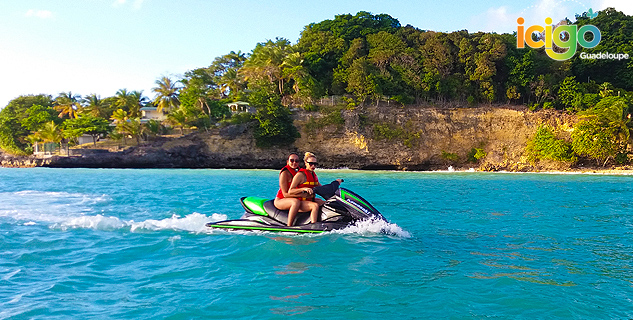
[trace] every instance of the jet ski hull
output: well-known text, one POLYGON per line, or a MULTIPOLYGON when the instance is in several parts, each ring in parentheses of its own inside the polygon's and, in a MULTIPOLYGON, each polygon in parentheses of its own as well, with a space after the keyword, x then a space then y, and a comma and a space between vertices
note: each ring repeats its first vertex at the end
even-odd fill
POLYGON ((206 224, 207 227, 230 230, 256 230, 274 232, 310 233, 320 233, 344 228, 348 226, 348 223, 323 222, 319 222, 307 225, 293 226, 271 225, 247 219, 239 219, 235 220, 230 220, 206 224))

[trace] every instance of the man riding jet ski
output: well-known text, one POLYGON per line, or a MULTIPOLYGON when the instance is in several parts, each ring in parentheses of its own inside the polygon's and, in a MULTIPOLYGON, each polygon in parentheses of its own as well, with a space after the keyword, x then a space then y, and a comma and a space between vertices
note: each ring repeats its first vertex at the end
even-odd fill
POLYGON ((362 220, 374 219, 386 221, 382 214, 367 201, 356 193, 344 188, 340 188, 337 180, 332 183, 314 188, 314 192, 327 200, 319 209, 319 221, 315 223, 310 223, 310 212, 299 212, 292 226, 287 226, 288 218, 288 210, 278 210, 273 204, 273 200, 257 197, 241 197, 241 203, 246 211, 240 219, 223 221, 205 224, 207 227, 229 229, 254 230, 285 232, 316 233, 344 228, 362 220))

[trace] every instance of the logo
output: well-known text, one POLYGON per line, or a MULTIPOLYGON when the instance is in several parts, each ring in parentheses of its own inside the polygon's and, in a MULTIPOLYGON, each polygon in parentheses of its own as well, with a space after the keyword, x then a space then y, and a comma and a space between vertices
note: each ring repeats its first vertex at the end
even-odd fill
POLYGON ((587 11, 587 16, 591 19, 595 18, 596 16, 597 18, 598 13, 594 13, 592 9, 593 8, 589 8, 588 13, 587 11))
MULTIPOLYGON (((517 31, 517 48, 524 48, 526 43, 530 48, 538 48, 545 47, 546 52, 549 57, 555 60, 562 61, 567 60, 574 56, 577 50, 577 45, 588 49, 596 47, 599 43, 601 39, 601 34, 598 28, 593 25, 585 25, 579 28, 575 25, 562 25, 552 26, 552 19, 548 17, 544 21, 547 26, 533 25, 526 28, 522 25, 526 22, 522 16, 517 19, 518 26, 517 31), (531 37, 536 31, 539 35, 536 40, 531 37), (587 40, 587 33, 592 33, 592 40, 587 40)), ((594 15, 591 9, 590 14, 594 15)))
POLYGON ((354 201, 350 199, 346 199, 348 203, 352 204, 354 206, 359 210, 363 212, 367 215, 372 215, 370 211, 369 211, 363 206, 355 201, 354 201))

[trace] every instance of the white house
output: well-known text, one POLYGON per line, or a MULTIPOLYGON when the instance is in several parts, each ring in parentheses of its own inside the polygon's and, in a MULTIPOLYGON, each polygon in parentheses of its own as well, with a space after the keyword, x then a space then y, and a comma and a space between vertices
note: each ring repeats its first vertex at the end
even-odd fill
POLYGON ((227 105, 232 113, 232 114, 236 114, 245 112, 252 113, 256 113, 256 109, 254 107, 250 106, 248 102, 236 101, 238 102, 234 102, 227 104, 227 105))
POLYGON ((164 121, 167 117, 162 111, 159 112, 156 107, 143 107, 140 109, 141 113, 141 122, 147 122, 150 120, 164 121))
POLYGON ((93 137, 90 135, 85 134, 77 138, 78 144, 80 145, 82 144, 93 143, 93 137))

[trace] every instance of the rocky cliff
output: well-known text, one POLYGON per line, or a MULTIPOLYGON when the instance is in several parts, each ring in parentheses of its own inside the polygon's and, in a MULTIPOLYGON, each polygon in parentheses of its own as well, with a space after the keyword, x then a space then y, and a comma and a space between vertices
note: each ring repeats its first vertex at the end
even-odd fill
POLYGON ((539 169, 528 164, 522 156, 527 142, 534 134, 539 125, 546 123, 556 127, 570 127, 575 121, 574 117, 560 112, 552 111, 531 112, 525 109, 508 106, 465 108, 434 108, 430 107, 408 108, 381 105, 348 110, 334 111, 335 121, 327 121, 328 115, 314 112, 299 112, 294 115, 295 123, 302 135, 292 146, 263 149, 256 147, 251 131, 253 127, 246 124, 215 129, 209 132, 199 132, 175 139, 162 138, 140 147, 129 148, 118 152, 93 152, 71 157, 52 157, 47 159, 19 158, 4 156, 1 160, 3 166, 85 167, 111 168, 278 168, 282 166, 288 153, 310 151, 316 154, 322 167, 333 168, 406 170, 424 170, 445 169, 450 165, 460 168, 473 167, 488 170, 530 171, 539 169), (467 154, 474 148, 480 149, 487 155, 476 163, 467 162, 467 154))

